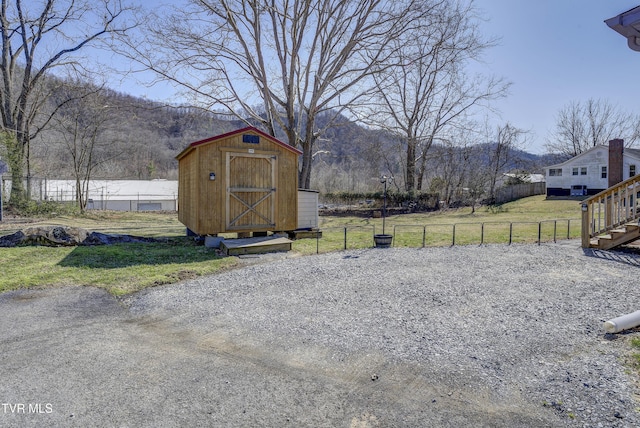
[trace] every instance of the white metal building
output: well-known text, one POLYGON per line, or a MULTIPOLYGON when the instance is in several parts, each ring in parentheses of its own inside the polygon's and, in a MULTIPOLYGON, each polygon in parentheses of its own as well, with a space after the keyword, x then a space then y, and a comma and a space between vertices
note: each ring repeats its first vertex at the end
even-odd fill
MULTIPOLYGON (((133 211, 155 211, 160 210, 177 211, 178 180, 89 180, 89 187, 87 209, 102 210, 133 211)), ((42 200, 71 201, 76 201, 76 188, 74 180, 56 180, 42 179, 32 184, 32 196, 42 200)))

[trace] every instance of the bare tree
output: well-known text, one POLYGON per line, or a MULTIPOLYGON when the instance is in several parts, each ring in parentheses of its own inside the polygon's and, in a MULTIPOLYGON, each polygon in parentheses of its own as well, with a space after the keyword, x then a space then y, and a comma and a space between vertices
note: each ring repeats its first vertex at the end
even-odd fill
POLYGON ((526 145, 526 140, 527 132, 508 123, 497 128, 493 138, 486 146, 488 148, 486 174, 487 187, 489 203, 494 205, 496 198, 496 188, 498 179, 506 171, 504 170, 518 161, 515 155, 515 151, 522 148, 526 145))
POLYGON ((428 162, 432 167, 431 171, 432 177, 429 188, 430 192, 438 193, 441 204, 446 208, 450 207, 456 201, 461 200, 465 181, 467 180, 468 171, 471 166, 469 160, 472 159, 471 153, 472 147, 467 143, 467 139, 457 135, 456 137, 442 141, 441 143, 434 147, 433 153, 428 162))
MULTIPOLYGON (((23 178, 29 143, 45 128, 61 105, 46 106, 52 93, 52 89, 45 81, 45 77, 56 70, 79 73, 87 70, 87 61, 81 61, 77 55, 83 48, 96 44, 110 34, 121 34, 133 26, 124 19, 131 8, 123 6, 120 0, 44 0, 38 1, 2 0, 0 4, 0 35, 2 39, 2 57, 0 61, 0 113, 2 130, 7 136, 5 144, 12 176, 11 201, 17 203, 24 198, 23 178)), ((27 176, 29 176, 29 167, 27 161, 27 176)))
POLYGON ((474 214, 478 204, 486 194, 487 190, 486 185, 486 178, 482 173, 482 169, 475 169, 480 166, 477 163, 478 158, 472 158, 469 154, 473 151, 467 150, 465 153, 467 166, 469 162, 477 164, 475 165, 470 165, 466 179, 464 190, 467 202, 471 205, 472 209, 471 214, 474 214))
POLYGON ((430 191, 440 193, 440 199, 446 208, 455 203, 463 203, 471 205, 473 213, 477 204, 482 200, 494 201, 498 180, 503 174, 518 164, 517 151, 526 144, 527 132, 517 128, 508 123, 490 131, 486 127, 486 142, 477 143, 478 133, 476 129, 467 129, 459 130, 450 137, 434 146, 427 162, 432 177, 430 185, 430 191))
POLYGON ((331 121, 325 123, 321 129, 315 120, 320 113, 340 114, 344 106, 352 102, 366 90, 367 77, 374 71, 374 64, 387 62, 388 44, 415 24, 414 17, 422 13, 432 1, 405 0, 393 2, 378 0, 278 0, 256 1, 234 0, 192 0, 189 7, 176 11, 150 26, 151 45, 135 43, 133 56, 160 75, 185 89, 196 98, 195 103, 212 110, 222 109, 251 124, 258 124, 273 136, 284 135, 291 145, 301 148, 303 152, 301 168, 299 172, 299 186, 307 188, 310 182, 314 146, 331 121), (141 46, 150 46, 145 51, 141 46))
POLYGON ((547 138, 546 148, 551 152, 558 153, 573 157, 599 144, 606 144, 610 139, 621 138, 625 140, 625 146, 635 145, 640 139, 640 116, 623 111, 606 100, 591 98, 585 102, 571 102, 557 113, 555 130, 547 138))
POLYGON ((378 102, 373 105, 374 111, 370 117, 372 123, 392 131, 402 137, 405 149, 405 190, 421 190, 427 164, 427 154, 434 142, 445 137, 446 130, 453 127, 463 127, 468 115, 476 108, 488 105, 490 101, 505 95, 508 85, 501 79, 478 76, 469 76, 464 68, 469 62, 479 59, 484 51, 494 45, 494 41, 483 38, 478 31, 478 18, 472 2, 445 2, 435 5, 429 14, 423 14, 420 18, 420 24, 416 30, 402 34, 400 38, 394 40, 388 64, 380 64, 380 71, 373 75, 376 84, 378 102))
POLYGON ((52 127, 61 144, 71 160, 72 173, 76 188, 76 202, 81 211, 85 210, 88 199, 89 183, 95 170, 103 163, 119 158, 124 151, 122 142, 117 133, 110 132, 112 128, 116 128, 120 123, 116 116, 111 113, 112 107, 108 105, 108 99, 102 93, 102 88, 95 86, 93 91, 81 97, 76 97, 75 93, 86 91, 86 85, 82 85, 80 90, 76 85, 57 95, 64 99, 71 100, 59 109, 58 114, 54 117, 52 127))

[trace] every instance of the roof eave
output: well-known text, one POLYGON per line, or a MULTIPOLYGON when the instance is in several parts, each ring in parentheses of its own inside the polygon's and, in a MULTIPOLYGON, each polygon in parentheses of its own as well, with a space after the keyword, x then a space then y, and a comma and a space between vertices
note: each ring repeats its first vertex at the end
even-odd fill
POLYGON ((599 145, 594 146, 588 150, 587 150, 572 157, 563 162, 545 167, 545 169, 554 168, 564 166, 570 162, 574 161, 574 160, 583 156, 597 149, 606 148, 607 148, 608 151, 608 146, 601 144, 597 144, 599 145))
POLYGON ((612 29, 627 39, 627 43, 629 48, 635 51, 640 51, 640 6, 638 6, 612 18, 605 20, 605 23, 612 29))
POLYGON ((243 128, 201 140, 192 143, 176 156, 178 160, 185 156, 189 152, 199 145, 205 144, 231 136, 251 131, 258 134, 263 137, 268 139, 287 150, 295 153, 300 156, 303 152, 296 148, 254 127, 249 126, 244 128, 243 128))

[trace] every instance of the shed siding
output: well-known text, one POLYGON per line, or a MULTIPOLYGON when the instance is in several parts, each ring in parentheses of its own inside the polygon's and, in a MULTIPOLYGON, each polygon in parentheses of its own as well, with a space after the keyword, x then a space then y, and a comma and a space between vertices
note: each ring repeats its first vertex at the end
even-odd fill
POLYGON ((202 145, 196 149, 200 154, 199 167, 200 175, 199 173, 200 191, 198 197, 200 202, 197 208, 197 213, 199 220, 199 229, 198 233, 204 235, 218 232, 210 232, 213 230, 220 231, 224 230, 224 203, 225 183, 224 162, 216 144, 202 145), (210 174, 215 174, 215 180, 210 180, 210 174))
MULTIPOLYGON (((276 218, 278 223, 282 225, 277 229, 283 231, 289 231, 297 229, 298 187, 298 178, 297 155, 293 156, 288 155, 284 156, 279 156, 279 163, 280 167, 277 179, 277 197, 276 218)), ((282 149, 279 151, 284 154, 282 149)))
POLYGON ((317 228, 319 224, 318 211, 318 192, 312 191, 308 191, 300 189, 298 192, 298 228, 302 229, 307 228, 317 228))
POLYGON ((191 154, 180 161, 179 176, 178 207, 178 217, 181 222, 189 227, 197 227, 197 205, 198 201, 197 194, 197 178, 198 174, 197 165, 197 152, 192 152, 191 154))

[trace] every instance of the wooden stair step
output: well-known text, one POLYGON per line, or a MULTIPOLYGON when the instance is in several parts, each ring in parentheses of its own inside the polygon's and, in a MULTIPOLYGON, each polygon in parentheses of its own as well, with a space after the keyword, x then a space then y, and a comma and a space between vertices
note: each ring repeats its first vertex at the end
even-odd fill
POLYGON ((605 250, 609 249, 640 239, 640 228, 636 228, 622 229, 616 229, 610 230, 608 234, 604 234, 599 236, 594 239, 590 240, 590 246, 605 250))

